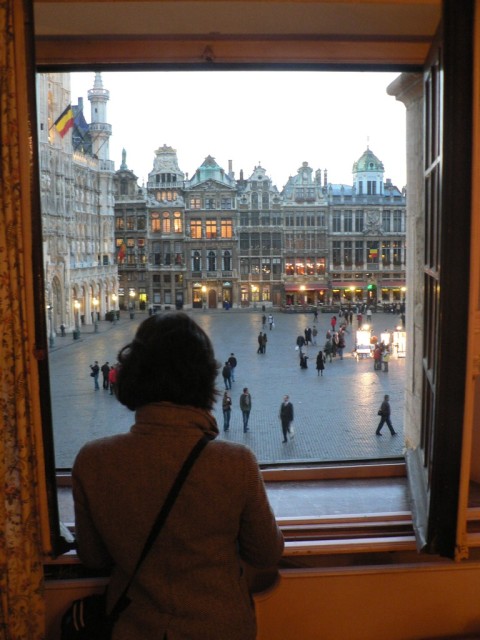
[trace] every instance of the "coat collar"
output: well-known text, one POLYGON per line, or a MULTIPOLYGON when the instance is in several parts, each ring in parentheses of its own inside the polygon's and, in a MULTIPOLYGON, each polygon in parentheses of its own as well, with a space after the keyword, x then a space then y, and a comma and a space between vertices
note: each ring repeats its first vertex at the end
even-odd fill
POLYGON ((135 431, 143 427, 152 426, 159 428, 190 429, 197 429, 213 438, 217 437, 219 433, 218 427, 215 419, 209 411, 200 408, 184 405, 178 405, 167 402, 162 402, 158 403, 153 403, 140 407, 136 412, 136 423, 134 426, 135 431))

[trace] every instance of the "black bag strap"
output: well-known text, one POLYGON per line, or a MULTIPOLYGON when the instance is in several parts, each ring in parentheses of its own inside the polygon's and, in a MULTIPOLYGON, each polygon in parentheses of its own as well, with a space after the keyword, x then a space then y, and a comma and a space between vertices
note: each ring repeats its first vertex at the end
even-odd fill
POLYGON ((183 464, 152 527, 139 558, 127 584, 108 616, 112 621, 116 621, 121 612, 127 607, 130 601, 127 597, 127 593, 137 573, 164 525, 169 514, 190 471, 198 457, 204 448, 212 438, 205 434, 196 444, 190 452, 183 464))

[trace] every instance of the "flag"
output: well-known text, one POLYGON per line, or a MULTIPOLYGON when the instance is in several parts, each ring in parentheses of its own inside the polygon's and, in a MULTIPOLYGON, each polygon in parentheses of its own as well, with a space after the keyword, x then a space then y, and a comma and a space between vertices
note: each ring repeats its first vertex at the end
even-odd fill
POLYGON ((74 122, 74 114, 71 105, 70 103, 54 123, 54 125, 58 132, 62 139, 66 134, 72 127, 74 122))
POLYGON ((378 255, 378 249, 370 249, 369 252, 370 257, 377 257, 378 255))
POLYGON ((123 241, 119 249, 117 259, 118 264, 123 264, 125 258, 126 250, 125 244, 123 241))

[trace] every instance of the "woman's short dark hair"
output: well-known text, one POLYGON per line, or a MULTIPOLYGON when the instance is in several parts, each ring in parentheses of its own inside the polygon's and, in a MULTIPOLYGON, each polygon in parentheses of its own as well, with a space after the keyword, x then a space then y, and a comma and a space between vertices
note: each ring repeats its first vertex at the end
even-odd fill
POLYGON ((119 401, 133 411, 146 404, 164 401, 207 409, 212 409, 216 397, 215 382, 218 371, 218 366, 210 339, 200 326, 182 311, 152 315, 141 323, 132 342, 121 349, 118 355, 118 371, 116 387, 116 394, 119 401))

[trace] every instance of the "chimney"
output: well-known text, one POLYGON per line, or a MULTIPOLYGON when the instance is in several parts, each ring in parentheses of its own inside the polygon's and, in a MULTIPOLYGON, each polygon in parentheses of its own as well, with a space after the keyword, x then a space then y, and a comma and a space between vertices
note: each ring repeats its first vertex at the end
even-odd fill
POLYGON ((233 179, 234 175, 233 174, 233 165, 232 160, 229 160, 228 163, 228 171, 229 177, 233 179))
POLYGON ((324 172, 324 187, 327 187, 327 169, 325 169, 324 172))

